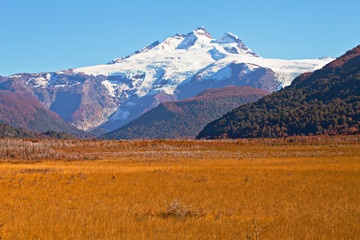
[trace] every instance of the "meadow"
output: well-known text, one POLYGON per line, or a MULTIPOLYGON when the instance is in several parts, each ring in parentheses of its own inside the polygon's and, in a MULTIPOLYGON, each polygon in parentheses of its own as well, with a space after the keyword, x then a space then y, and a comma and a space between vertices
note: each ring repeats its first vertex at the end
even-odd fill
POLYGON ((297 137, 270 139, 217 140, 211 141, 173 140, 105 141, 97 140, 32 140, 0 139, 0 238, 6 239, 249 239, 360 239, 360 136, 334 136, 330 137, 297 137))

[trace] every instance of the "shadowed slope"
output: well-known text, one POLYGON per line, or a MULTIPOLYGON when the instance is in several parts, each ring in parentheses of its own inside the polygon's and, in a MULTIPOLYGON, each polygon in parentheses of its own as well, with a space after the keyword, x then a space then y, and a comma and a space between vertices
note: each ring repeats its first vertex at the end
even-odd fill
POLYGON ((90 135, 80 130, 69 124, 62 119, 55 113, 48 110, 44 109, 35 97, 29 94, 23 94, 11 92, 10 91, 0 90, 0 122, 9 124, 17 128, 23 128, 24 130, 38 132, 45 132, 49 130, 61 132, 66 132, 75 136, 80 137, 89 137, 90 135))

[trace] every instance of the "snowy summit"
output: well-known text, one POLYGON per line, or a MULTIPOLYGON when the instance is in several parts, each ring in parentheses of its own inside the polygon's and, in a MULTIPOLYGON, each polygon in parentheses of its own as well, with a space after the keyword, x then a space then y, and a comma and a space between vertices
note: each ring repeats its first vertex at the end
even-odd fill
MULTIPOLYGON (((140 84, 137 90, 137 95, 142 96, 155 91, 157 92, 162 90, 171 95, 175 88, 184 81, 188 80, 196 73, 205 68, 211 68, 211 72, 222 69, 233 62, 254 64, 271 69, 278 74, 279 89, 290 84, 294 77, 304 72, 310 72, 322 67, 332 59, 324 59, 290 60, 266 59, 259 56, 251 50, 235 35, 231 33, 225 33, 220 39, 213 39, 204 27, 200 27, 187 34, 177 34, 169 38, 162 42, 157 41, 149 45, 127 57, 115 59, 108 64, 80 68, 72 70, 75 73, 82 73, 90 75, 121 76, 134 81, 134 85, 140 84), (166 80, 170 83, 160 89, 154 85, 161 75, 162 80, 166 80), (140 75, 144 75, 143 79, 136 78, 140 75)), ((210 79, 213 75, 206 74, 210 79)))

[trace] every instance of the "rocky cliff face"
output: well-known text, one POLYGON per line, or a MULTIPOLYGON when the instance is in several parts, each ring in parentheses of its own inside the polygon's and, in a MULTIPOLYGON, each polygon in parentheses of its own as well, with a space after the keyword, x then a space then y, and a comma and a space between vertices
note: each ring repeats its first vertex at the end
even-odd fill
POLYGON ((160 102, 172 100, 180 100, 194 96, 205 89, 229 85, 240 86, 249 86, 261 88, 268 92, 272 92, 290 84, 297 75, 320 68, 333 59, 291 60, 265 59, 259 56, 251 50, 236 36, 230 33, 225 33, 223 37, 214 40, 204 28, 199 28, 187 34, 178 34, 171 37, 162 42, 157 41, 126 57, 115 59, 107 64, 67 70, 57 72, 32 74, 24 73, 0 78, 3 89, 16 89, 28 92, 36 96, 44 107, 54 111, 67 121, 79 128, 88 131, 99 127, 108 130, 112 130, 126 124, 148 110, 157 106, 160 102))
POLYGON ((110 97, 107 90, 102 83, 104 77, 97 77, 79 74, 74 75, 68 74, 49 73, 31 74, 19 74, 6 78, 0 79, 0 89, 4 90, 8 90, 16 92, 26 92, 35 95, 44 107, 55 112, 65 120, 71 123, 79 129, 88 130, 93 126, 97 126, 107 120, 110 115, 117 110, 119 100, 110 97))

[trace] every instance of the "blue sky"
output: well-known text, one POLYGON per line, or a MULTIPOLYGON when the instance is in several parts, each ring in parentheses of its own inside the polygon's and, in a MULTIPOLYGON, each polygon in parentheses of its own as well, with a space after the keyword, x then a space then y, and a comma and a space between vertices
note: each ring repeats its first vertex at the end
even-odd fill
POLYGON ((106 63, 117 57, 126 56, 156 40, 162 40, 177 33, 187 33, 199 26, 205 27, 214 38, 221 37, 224 32, 231 32, 240 37, 246 45, 262 57, 291 59, 314 58, 325 56, 337 57, 346 51, 360 44, 360 0, 335 1, 331 0, 304 0, 300 1, 260 0, 184 0, 180 1, 160 0, 116 0, 86 0, 0 0, 0 75, 5 76, 20 72, 45 72, 106 63))

